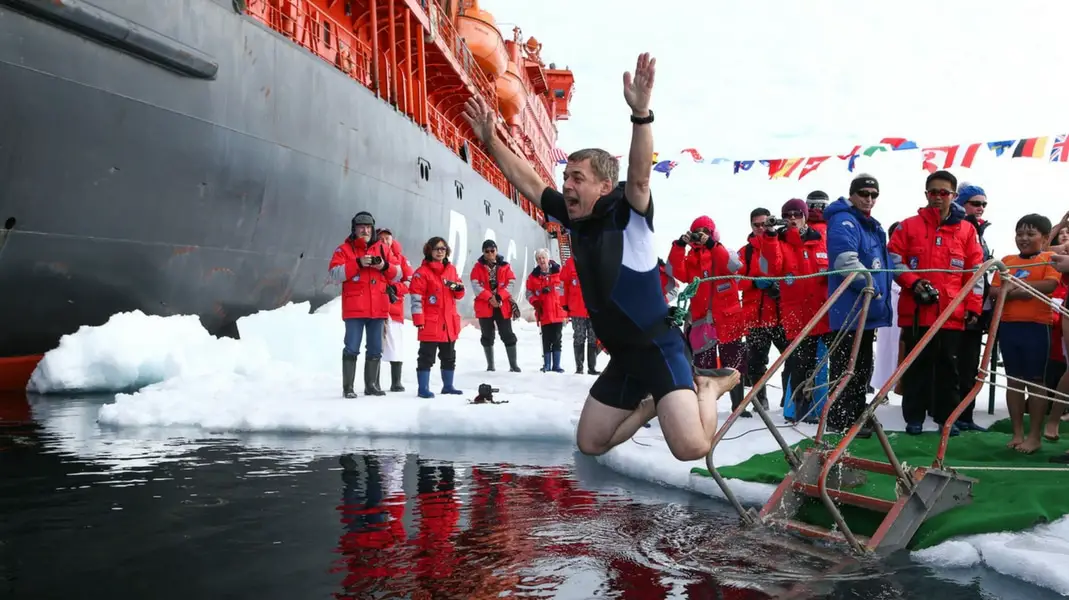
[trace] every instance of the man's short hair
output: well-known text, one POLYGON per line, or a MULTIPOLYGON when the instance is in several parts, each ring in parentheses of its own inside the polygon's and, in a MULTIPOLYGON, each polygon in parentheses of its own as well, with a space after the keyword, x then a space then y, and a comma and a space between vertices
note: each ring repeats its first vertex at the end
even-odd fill
POLYGON ((1052 229, 1052 223, 1046 216, 1033 213, 1024 216, 1020 218, 1015 227, 1015 231, 1023 227, 1035 229, 1042 237, 1049 237, 1052 229))
POLYGON ((771 217, 771 213, 768 209, 761 207, 751 210, 750 217, 751 222, 755 218, 762 216, 771 217))
POLYGON ((576 151, 568 156, 568 163, 588 161, 595 176, 601 180, 609 180, 614 187, 618 184, 619 178, 619 162, 616 157, 604 150, 596 148, 589 148, 576 151))

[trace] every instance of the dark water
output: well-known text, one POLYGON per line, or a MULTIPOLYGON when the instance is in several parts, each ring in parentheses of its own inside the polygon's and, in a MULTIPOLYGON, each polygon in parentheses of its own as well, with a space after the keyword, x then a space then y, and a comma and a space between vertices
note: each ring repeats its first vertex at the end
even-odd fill
POLYGON ((1057 597, 1051 593, 987 571, 938 574, 903 557, 880 564, 860 564, 834 551, 819 557, 739 529, 734 513, 715 500, 622 478, 564 446, 431 440, 355 440, 341 437, 229 436, 161 429, 121 430, 99 427, 94 420, 101 399, 0 399, 0 598, 286 598, 376 598, 461 599, 497 598, 756 599, 793 589, 793 598, 1024 598, 1035 600, 1057 597))

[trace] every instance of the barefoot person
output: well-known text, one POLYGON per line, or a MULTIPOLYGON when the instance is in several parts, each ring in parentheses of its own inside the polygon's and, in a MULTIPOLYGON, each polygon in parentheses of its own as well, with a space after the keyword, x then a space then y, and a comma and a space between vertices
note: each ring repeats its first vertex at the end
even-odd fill
POLYGON ((590 390, 578 423, 577 444, 583 454, 600 455, 630 438, 656 415, 668 446, 678 460, 696 460, 708 454, 717 425, 716 400, 740 381, 738 371, 719 377, 694 377, 682 333, 668 322, 668 308, 663 295, 652 229, 653 207, 649 188, 653 147, 651 124, 655 118, 649 107, 656 62, 645 53, 639 56, 634 76, 624 73, 624 98, 631 109, 632 137, 626 183, 618 184, 619 166, 614 157, 602 149, 579 150, 570 156, 564 172, 563 194, 548 186, 528 163, 511 152, 495 135, 496 114, 478 97, 466 102, 465 117, 505 175, 518 191, 572 231, 572 250, 583 296, 596 334, 610 354, 610 361, 590 390), (649 393, 653 400, 641 402, 649 393))

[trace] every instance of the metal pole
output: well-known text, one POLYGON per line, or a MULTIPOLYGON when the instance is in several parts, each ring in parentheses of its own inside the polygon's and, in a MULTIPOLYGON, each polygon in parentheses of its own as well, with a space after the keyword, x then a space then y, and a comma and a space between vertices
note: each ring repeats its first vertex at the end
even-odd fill
POLYGON ((995 406, 996 374, 995 372, 998 365, 998 354, 997 335, 995 339, 988 338, 988 343, 994 347, 991 356, 991 361, 992 365, 990 369, 989 384, 989 394, 988 415, 994 414, 995 406))

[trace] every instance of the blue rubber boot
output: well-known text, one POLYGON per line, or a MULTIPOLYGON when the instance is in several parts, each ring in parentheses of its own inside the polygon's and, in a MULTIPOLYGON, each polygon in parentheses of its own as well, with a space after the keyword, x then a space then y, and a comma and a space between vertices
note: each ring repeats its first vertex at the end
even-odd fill
POLYGON ((564 369, 560 366, 561 351, 552 351, 552 371, 559 373, 565 373, 564 369))
POLYGON ((541 370, 543 372, 547 372, 551 371, 551 353, 544 353, 544 365, 541 370))
POLYGON ((443 385, 441 392, 443 394, 449 394, 460 395, 464 393, 454 387, 454 371, 448 371, 442 370, 441 373, 443 385))
POLYGON ((422 398, 431 398, 436 397, 434 393, 430 391, 429 387, 430 371, 428 370, 417 370, 418 392, 418 396, 422 398))

